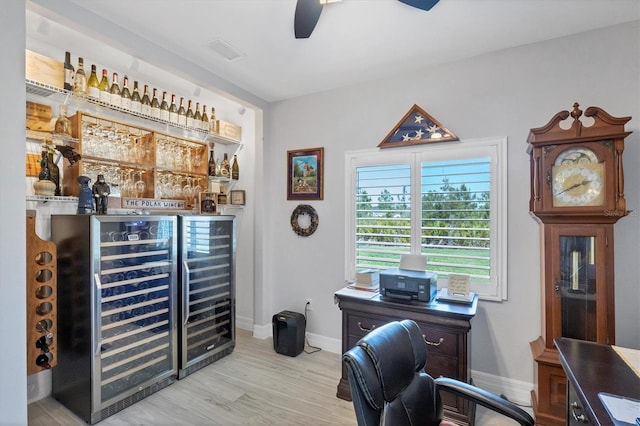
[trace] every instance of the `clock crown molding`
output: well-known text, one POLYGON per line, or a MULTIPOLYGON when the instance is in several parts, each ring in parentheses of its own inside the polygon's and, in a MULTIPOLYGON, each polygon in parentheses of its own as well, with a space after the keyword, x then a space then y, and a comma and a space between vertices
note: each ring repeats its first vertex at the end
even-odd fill
POLYGON ((583 113, 579 107, 579 103, 575 102, 571 112, 566 110, 557 112, 547 124, 541 127, 531 129, 527 141, 530 145, 547 144, 571 139, 575 142, 585 141, 604 138, 624 138, 633 132, 625 132, 624 127, 627 122, 631 120, 632 116, 622 117, 616 117, 612 116, 602 109, 595 106, 588 107, 584 112, 584 116, 593 118, 594 122, 591 126, 584 126, 581 120, 583 113), (570 128, 566 129, 560 128, 560 123, 570 117, 574 118, 570 128))

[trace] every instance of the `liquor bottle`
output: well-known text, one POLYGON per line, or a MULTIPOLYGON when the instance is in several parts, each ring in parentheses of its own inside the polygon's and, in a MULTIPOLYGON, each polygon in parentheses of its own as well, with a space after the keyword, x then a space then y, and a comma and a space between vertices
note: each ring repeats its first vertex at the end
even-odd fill
POLYGON ((169 121, 174 124, 178 124, 178 109, 175 103, 175 94, 172 94, 171 99, 171 103, 169 107, 169 121))
POLYGON ((131 110, 131 93, 128 87, 128 78, 125 74, 123 81, 123 87, 121 93, 122 100, 121 103, 121 107, 126 110, 131 110))
POLYGON ((155 118, 160 119, 160 104, 157 95, 157 88, 153 88, 153 96, 151 102, 151 110, 150 115, 155 118))
POLYGON ((101 102, 110 103, 110 93, 109 88, 110 90, 108 79, 108 74, 106 69, 102 69, 102 77, 99 86, 100 93, 99 94, 99 98, 101 102))
POLYGON ((211 149, 208 164, 208 176, 213 177, 217 176, 216 175, 216 163, 214 157, 214 151, 212 150, 211 149))
POLYGON ((230 176, 230 164, 228 159, 228 155, 225 151, 223 158, 222 163, 220 167, 221 172, 221 176, 224 177, 229 178, 230 176))
POLYGON ((231 174, 231 178, 234 180, 238 180, 239 178, 239 167, 237 159, 237 155, 234 155, 233 160, 231 174))
POLYGON ((74 71, 75 71, 73 66, 70 60, 70 52, 65 52, 64 73, 64 90, 73 90, 74 71))
POLYGON ((170 121, 170 117, 169 106, 166 99, 167 93, 166 91, 163 91, 162 102, 160 106, 160 119, 166 121, 170 121))
POLYGON ((188 99, 188 107, 186 113, 186 126, 189 128, 194 128, 194 113, 192 107, 192 101, 188 99))
POLYGON ((87 93, 89 97, 99 100, 100 95, 99 82, 96 72, 96 65, 92 63, 91 68, 91 73, 87 83, 87 93))
POLYGON ((139 81, 134 81, 134 84, 133 91, 131 95, 131 111, 138 113, 141 113, 141 98, 139 93, 138 82, 139 81))
POLYGON ((196 105, 196 109, 193 120, 194 120, 193 125, 194 128, 198 129, 202 129, 202 116, 199 103, 197 101, 196 105))
POLYGON ((118 82, 118 75, 115 71, 112 76, 112 83, 110 87, 110 105, 117 107, 121 107, 122 103, 121 93, 118 82))
POLYGON ((151 114, 151 100, 149 96, 148 89, 148 85, 144 84, 144 92, 141 101, 141 114, 148 116, 152 115, 151 114))
POLYGON ((178 124, 184 126, 186 126, 187 120, 186 115, 186 111, 184 105, 184 99, 185 98, 181 97, 178 112, 178 124))
POLYGON ((209 132, 209 119, 206 110, 207 110, 206 105, 203 105, 202 122, 202 130, 209 132))
POLYGON ((79 56, 78 61, 78 69, 77 69, 74 77, 73 90, 74 93, 84 95, 87 91, 87 79, 83 67, 83 58, 79 56))

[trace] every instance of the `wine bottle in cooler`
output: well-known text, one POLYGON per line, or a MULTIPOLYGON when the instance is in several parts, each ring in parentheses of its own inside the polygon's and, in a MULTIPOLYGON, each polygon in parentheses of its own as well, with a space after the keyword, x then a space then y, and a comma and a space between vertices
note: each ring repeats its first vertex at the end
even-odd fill
POLYGON ((64 73, 64 89, 69 91, 73 90, 73 82, 75 69, 71 63, 70 52, 65 52, 64 73))
POLYGON ((79 56, 78 61, 78 67, 74 76, 73 91, 76 95, 77 94, 85 95, 87 91, 87 79, 83 67, 83 58, 79 56))
POLYGON ((100 96, 99 79, 98 81, 96 70, 96 65, 92 63, 91 69, 91 73, 88 80, 87 85, 87 92, 88 96, 94 99, 99 100, 100 96))

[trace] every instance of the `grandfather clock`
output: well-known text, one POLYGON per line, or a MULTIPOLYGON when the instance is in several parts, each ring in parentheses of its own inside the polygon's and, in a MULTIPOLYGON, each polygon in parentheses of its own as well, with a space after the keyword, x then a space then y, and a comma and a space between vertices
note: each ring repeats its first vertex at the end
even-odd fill
POLYGON ((566 337, 608 344, 615 344, 614 303, 614 259, 613 226, 622 217, 628 215, 624 195, 624 179, 622 163, 624 140, 631 132, 624 132, 624 126, 632 117, 615 118, 598 107, 588 107, 583 113, 576 102, 571 112, 565 110, 556 114, 545 126, 531 129, 528 138, 530 161, 531 184, 530 213, 541 223, 543 328, 544 335, 529 344, 537 367, 538 392, 531 391, 537 425, 564 425, 566 413, 566 380, 554 342, 555 338, 566 337))

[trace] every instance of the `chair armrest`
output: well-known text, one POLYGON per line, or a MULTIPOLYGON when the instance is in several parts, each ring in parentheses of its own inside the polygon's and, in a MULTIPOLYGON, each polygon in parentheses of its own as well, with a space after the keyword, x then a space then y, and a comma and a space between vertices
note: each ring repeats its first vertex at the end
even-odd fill
POLYGON ((434 380, 439 391, 449 392, 481 405, 491 410, 513 419, 521 425, 528 426, 534 426, 534 419, 525 411, 513 403, 502 398, 494 394, 474 386, 461 381, 449 378, 440 377, 434 380))

